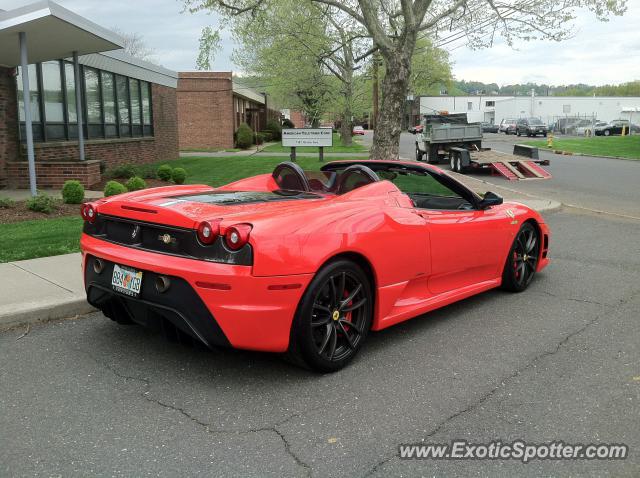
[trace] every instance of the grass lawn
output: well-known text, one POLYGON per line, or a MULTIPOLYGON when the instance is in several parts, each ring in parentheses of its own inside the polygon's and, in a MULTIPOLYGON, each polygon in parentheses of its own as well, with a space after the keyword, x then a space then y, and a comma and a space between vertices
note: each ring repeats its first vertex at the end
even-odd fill
POLYGON ((13 261, 71 253, 79 251, 79 241, 83 222, 80 215, 50 219, 34 220, 4 224, 0 224, 0 262, 13 261))
MULTIPOLYGON (((552 149, 586 154, 596 156, 614 156, 637 160, 640 159, 640 135, 635 135, 631 136, 625 136, 595 137, 576 139, 562 139, 558 140, 554 139, 552 149)), ((542 150, 546 148, 546 139, 538 141, 529 141, 524 144, 539 146, 542 150)))
MULTIPOLYGON (((78 216, 73 216, 0 224, 0 262, 14 261, 69 253, 79 251, 79 242, 82 226, 82 219, 78 216)), ((236 156, 234 157, 196 157, 182 158, 168 162, 173 167, 183 167, 188 171, 187 184, 203 183, 216 187, 243 178, 272 171, 277 164, 288 159, 281 157, 266 157, 236 156)), ((318 170, 323 164, 313 157, 298 157, 298 163, 303 169, 318 170)), ((153 165, 145 165, 145 168, 156 168, 167 160, 153 165)), ((324 162, 332 160, 326 157, 324 162)))
MULTIPOLYGON (((360 143, 361 139, 358 137, 354 137, 353 140, 352 145, 347 147, 343 146, 341 142, 340 137, 337 133, 333 133, 333 147, 324 147, 324 153, 329 154, 333 152, 365 152, 369 150, 360 143)), ((291 147, 283 147, 280 142, 266 147, 263 151, 266 152, 290 152, 291 147)), ((312 153, 318 153, 318 147, 298 147, 295 152, 303 153, 307 152, 312 153)))

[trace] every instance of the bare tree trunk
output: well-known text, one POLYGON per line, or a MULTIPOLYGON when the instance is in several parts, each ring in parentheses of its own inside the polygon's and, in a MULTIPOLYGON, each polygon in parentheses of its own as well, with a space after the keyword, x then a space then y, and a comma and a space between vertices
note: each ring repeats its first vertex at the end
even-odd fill
POLYGON ((352 69, 349 73, 350 78, 342 84, 342 88, 341 91, 344 97, 344 105, 342 114, 341 133, 341 141, 343 146, 350 146, 352 143, 352 106, 353 96, 352 77, 353 73, 352 69))
POLYGON ((399 145, 402 128, 401 126, 410 77, 411 53, 404 51, 388 57, 385 54, 385 76, 382 82, 382 101, 375 128, 372 147, 370 151, 370 159, 383 160, 397 160, 399 156, 399 145))

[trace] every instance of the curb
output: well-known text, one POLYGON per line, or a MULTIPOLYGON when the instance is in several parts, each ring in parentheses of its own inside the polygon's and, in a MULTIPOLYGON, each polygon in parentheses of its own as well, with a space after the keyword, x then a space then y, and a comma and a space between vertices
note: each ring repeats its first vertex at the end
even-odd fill
POLYGON ((446 172, 461 182, 477 192, 478 191, 466 182, 469 181, 474 181, 494 188, 498 188, 509 192, 516 196, 520 196, 520 198, 506 199, 506 201, 522 202, 526 205, 527 199, 534 201, 544 203, 540 206, 528 205, 533 209, 539 212, 553 212, 562 209, 563 204, 560 202, 535 195, 523 192, 473 177, 450 171, 446 172))
POLYGON ((23 325, 47 322, 60 319, 64 319, 82 315, 88 314, 97 310, 87 302, 84 296, 80 298, 66 299, 59 299, 54 301, 34 302, 3 308, 0 312, 0 330, 4 330, 23 325))
POLYGON ((602 155, 598 156, 584 153, 580 153, 568 151, 560 150, 552 150, 544 148, 539 148, 540 151, 561 155, 568 156, 576 156, 592 158, 601 159, 613 159, 631 161, 639 161, 640 159, 616 156, 604 156, 602 155))

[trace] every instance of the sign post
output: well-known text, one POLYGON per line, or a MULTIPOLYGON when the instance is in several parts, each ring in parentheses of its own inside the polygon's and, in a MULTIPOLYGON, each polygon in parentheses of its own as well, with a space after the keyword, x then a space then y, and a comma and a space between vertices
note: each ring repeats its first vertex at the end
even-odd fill
POLYGON ((291 152, 290 156, 292 161, 296 162, 296 148, 306 146, 315 147, 319 147, 319 160, 324 161, 324 147, 331 147, 333 135, 331 128, 301 128, 297 129, 282 129, 282 147, 291 147, 291 152))

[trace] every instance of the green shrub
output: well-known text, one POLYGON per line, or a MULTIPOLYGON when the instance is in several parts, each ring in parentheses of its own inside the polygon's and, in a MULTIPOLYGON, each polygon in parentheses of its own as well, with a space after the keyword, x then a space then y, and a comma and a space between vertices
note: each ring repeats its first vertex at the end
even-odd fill
POLYGON ((186 181, 187 174, 186 170, 183 168, 177 167, 179 168, 174 168, 172 171, 172 175, 171 177, 175 184, 182 184, 186 181))
POLYGON ((136 176, 139 176, 145 179, 157 179, 157 170, 155 166, 151 164, 142 165, 135 168, 137 173, 136 176))
POLYGON ((48 214, 51 213, 56 206, 54 198, 51 197, 43 193, 39 193, 38 195, 27 200, 26 204, 27 208, 31 210, 36 212, 40 212, 48 214))
POLYGON ((162 164, 164 165, 159 166, 157 170, 157 176, 160 180, 165 181, 170 181, 172 177, 172 170, 171 166, 167 164, 162 164))
POLYGON ((133 165, 127 164, 128 165, 123 165, 113 168, 107 172, 107 177, 114 178, 123 179, 127 179, 137 175, 137 170, 133 165))
POLYGON ((261 132, 259 132, 254 135, 254 143, 258 145, 260 145, 264 143, 264 134, 261 132))
POLYGON ((119 182, 111 180, 107 182, 105 186, 104 192, 104 196, 107 197, 127 192, 127 188, 119 182))
POLYGON ((79 204, 83 201, 85 193, 84 188, 80 182, 76 180, 68 180, 63 184, 62 192, 63 202, 67 204, 79 204))
POLYGON ((14 207, 15 203, 14 201, 9 198, 4 198, 0 197, 0 209, 6 209, 14 207))
POLYGON ((238 147, 242 149, 248 149, 253 143, 253 132, 251 128, 245 123, 241 123, 238 128, 236 132, 236 142, 238 147))
POLYGON ((262 135, 264 142, 269 142, 275 139, 271 130, 265 130, 258 133, 262 135))
POLYGON ((128 191, 135 191, 147 188, 145 180, 138 176, 134 176, 129 179, 125 184, 126 187, 128 191))
POLYGON ((282 123, 282 128, 293 128, 295 127, 291 120, 287 119, 284 119, 282 123))
POLYGON ((272 135, 271 139, 266 139, 265 137, 265 141, 270 141, 272 138, 275 141, 280 141, 281 137, 281 126, 277 120, 274 119, 268 120, 264 129, 270 131, 272 135))

